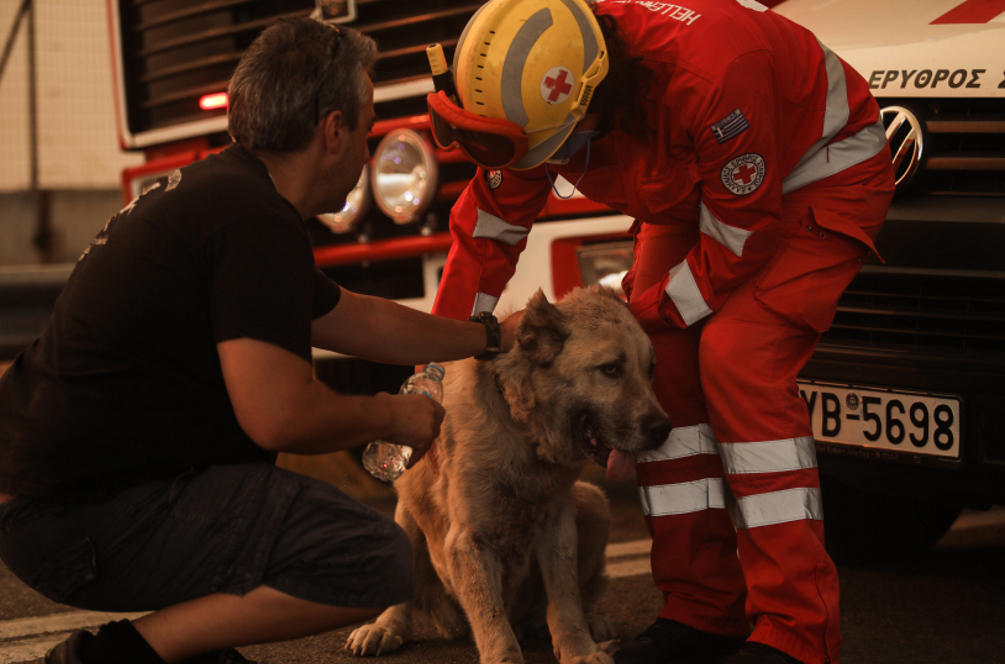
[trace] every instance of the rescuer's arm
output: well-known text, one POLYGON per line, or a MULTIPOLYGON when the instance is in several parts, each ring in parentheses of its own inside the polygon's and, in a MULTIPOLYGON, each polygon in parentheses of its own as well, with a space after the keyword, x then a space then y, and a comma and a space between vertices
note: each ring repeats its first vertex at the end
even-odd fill
POLYGON ((786 139, 778 134, 774 104, 775 97, 770 63, 763 54, 753 53, 737 60, 724 80, 704 98, 708 102, 702 107, 685 112, 675 109, 679 121, 689 122, 702 181, 702 196, 700 208, 700 239, 683 261, 672 268, 662 280, 641 293, 633 293, 631 308, 645 329, 654 332, 672 327, 686 327, 703 319, 718 309, 733 290, 753 275, 767 262, 779 240, 782 227, 781 189, 784 176, 778 166, 778 142, 786 139))
POLYGON ((525 247, 531 225, 546 203, 551 188, 542 166, 528 171, 488 171, 480 168, 451 211, 450 226, 453 240, 432 312, 452 318, 465 319, 476 312, 493 310, 506 284, 513 275, 520 254, 525 247))

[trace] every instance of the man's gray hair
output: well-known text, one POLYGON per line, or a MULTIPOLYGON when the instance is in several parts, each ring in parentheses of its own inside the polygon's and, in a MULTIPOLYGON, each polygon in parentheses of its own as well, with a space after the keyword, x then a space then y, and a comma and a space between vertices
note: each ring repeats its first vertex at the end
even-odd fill
POLYGON ((228 127, 233 140, 248 149, 278 152, 296 152, 308 145, 320 120, 333 111, 341 111, 350 130, 357 129, 360 109, 367 96, 367 77, 371 76, 378 49, 372 39, 354 30, 332 26, 306 17, 282 19, 264 30, 243 55, 230 81, 228 127))

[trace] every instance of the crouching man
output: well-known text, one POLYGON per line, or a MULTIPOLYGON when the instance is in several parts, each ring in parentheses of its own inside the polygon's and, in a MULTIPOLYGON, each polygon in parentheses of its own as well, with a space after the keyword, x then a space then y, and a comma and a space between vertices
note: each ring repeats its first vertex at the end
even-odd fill
MULTIPOLYGON (((345 449, 379 438, 415 447, 414 464, 438 435, 443 408, 422 395, 341 396, 313 377, 311 346, 381 362, 412 365, 478 355, 499 342, 496 324, 449 320, 346 291, 316 270, 304 223, 311 215, 341 209, 369 157, 366 137, 374 122, 372 67, 377 53, 372 39, 301 17, 268 28, 245 53, 230 83, 229 127, 234 145, 161 179, 108 222, 77 264, 42 336, 19 356, 0 382, 0 556, 24 582, 55 601, 90 610, 153 612, 134 621, 114 621, 92 633, 79 630, 41 661, 92 664, 241 661, 233 647, 306 636, 368 619, 387 607, 408 600, 412 591, 410 543, 400 527, 331 486, 275 467, 276 453, 316 454, 345 449)), ((502 348, 512 345, 512 331, 504 324, 502 348)))

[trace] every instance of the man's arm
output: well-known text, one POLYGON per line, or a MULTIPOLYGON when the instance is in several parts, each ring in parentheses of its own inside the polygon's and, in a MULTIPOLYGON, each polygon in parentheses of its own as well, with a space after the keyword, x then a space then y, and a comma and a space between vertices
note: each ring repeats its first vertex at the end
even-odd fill
MULTIPOLYGON (((485 351, 487 343, 486 329, 482 324, 431 315, 399 304, 390 300, 353 293, 343 289, 339 303, 333 310, 313 322, 312 339, 314 346, 367 360, 392 364, 417 365, 435 361, 450 361, 478 355, 485 351)), ((502 339, 501 349, 505 351, 512 347, 516 320, 501 323, 502 339)))
POLYGON ((249 338, 221 341, 217 346, 228 394, 241 427, 255 443, 268 450, 304 454, 317 454, 351 448, 378 438, 413 447, 415 460, 421 457, 439 431, 444 411, 438 403, 422 395, 395 395, 357 396, 340 394, 314 378, 311 364, 297 355, 270 343, 249 338))

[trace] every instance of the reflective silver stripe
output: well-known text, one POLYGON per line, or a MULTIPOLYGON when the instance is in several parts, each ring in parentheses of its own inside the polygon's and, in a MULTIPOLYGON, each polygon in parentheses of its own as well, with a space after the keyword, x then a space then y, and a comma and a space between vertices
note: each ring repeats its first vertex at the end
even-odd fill
POLYGON ((584 61, 582 74, 586 74, 588 68, 595 60, 599 51, 599 46, 589 20, 579 5, 571 0, 561 0, 568 10, 573 16, 577 23, 582 37, 584 52, 584 61))
POLYGON ((817 464, 813 437, 800 437, 789 439, 743 443, 723 443, 719 446, 726 474, 745 474, 779 472, 816 468, 817 464))
POLYGON ((686 327, 710 315, 712 311, 705 302, 687 263, 686 259, 669 271, 670 278, 665 291, 677 307, 680 312, 686 327))
POLYGON ((691 426, 674 428, 662 446, 654 451, 637 453, 636 458, 636 463, 648 463, 673 459, 677 459, 702 454, 718 454, 715 437, 710 425, 705 423, 691 426))
POLYGON ((685 483, 661 485, 639 488, 640 501, 644 514, 650 516, 663 516, 699 512, 711 509, 725 509, 725 492, 723 479, 717 478, 710 478, 685 483))
POLYGON ((752 231, 742 229, 726 224, 716 217, 702 202, 700 206, 700 231, 714 239, 720 244, 727 248, 738 257, 742 257, 743 249, 747 238, 752 235, 752 231))
POLYGON ((875 124, 865 128, 844 140, 826 147, 811 158, 805 161, 783 181, 782 190, 784 194, 842 171, 850 167, 863 162, 874 156, 887 146, 882 120, 875 124))
POLYGON ((881 121, 876 125, 862 129, 857 134, 832 145, 827 145, 847 123, 850 114, 847 96, 847 84, 843 65, 838 57, 823 44, 818 41, 825 58, 825 68, 828 79, 828 88, 824 124, 821 137, 813 144, 783 181, 782 190, 784 194, 837 173, 866 160, 877 154, 886 144, 885 132, 881 121))
POLYGON ((523 103, 522 94, 505 94, 509 91, 520 91, 524 69, 530 52, 546 30, 553 25, 550 9, 542 8, 529 17, 520 27, 513 39, 504 59, 500 84, 503 93, 501 100, 506 118, 522 127, 528 124, 529 118, 523 103))
POLYGON ((826 102, 826 110, 821 141, 815 147, 819 147, 830 140, 847 125, 850 113, 848 104, 847 89, 847 83, 843 65, 838 57, 828 48, 818 40, 825 57, 825 68, 828 80, 828 90, 826 102))
POLYGON ((514 246, 529 235, 530 229, 525 227, 509 223, 498 217, 479 209, 476 224, 472 233, 472 237, 490 239, 514 246))
POLYGON ((824 55, 825 72, 827 76, 828 84, 827 96, 825 102, 825 117, 821 136, 807 151, 800 159, 790 174, 800 172, 806 162, 817 154, 847 123, 849 113, 847 97, 847 84, 842 63, 834 53, 818 40, 818 44, 824 55))
POLYGON ((823 520, 821 493, 819 489, 809 488, 795 488, 780 491, 738 498, 735 519, 737 528, 753 528, 775 524, 804 520, 823 520))
POLYGON ((476 295, 474 304, 471 315, 474 315, 483 312, 487 312, 491 313, 495 308, 500 298, 486 294, 482 292, 478 292, 476 295))

